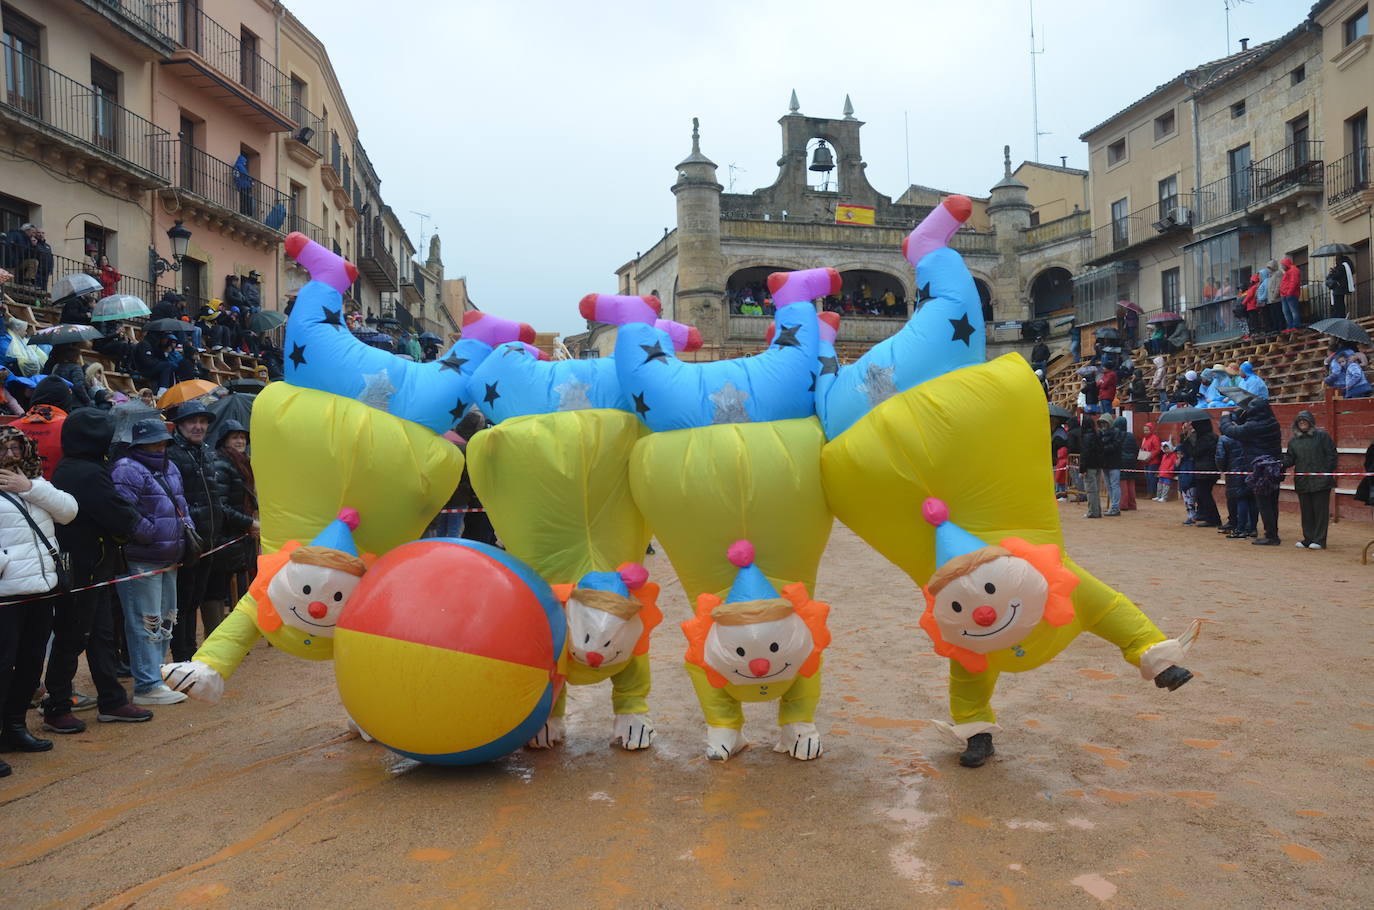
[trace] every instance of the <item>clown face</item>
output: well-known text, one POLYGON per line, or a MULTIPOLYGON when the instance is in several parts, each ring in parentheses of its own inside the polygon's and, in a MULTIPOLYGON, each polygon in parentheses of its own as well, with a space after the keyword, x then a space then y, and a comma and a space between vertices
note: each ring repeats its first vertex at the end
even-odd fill
POLYGON ((580 663, 594 668, 618 664, 629 659, 644 630, 643 621, 636 615, 627 620, 600 609, 586 606, 573 597, 567 601, 567 612, 570 648, 573 659, 580 663))
POLYGON ((814 648, 812 634, 801 617, 794 613, 781 619, 744 625, 722 625, 718 622, 712 625, 707 636, 704 653, 707 664, 734 685, 793 679, 814 648))
POLYGON ((289 562, 273 577, 268 586, 268 596, 284 624, 319 637, 332 637, 338 617, 349 597, 361 581, 360 577, 337 569, 302 563, 289 562))
POLYGON ((1017 557, 1003 556, 981 565, 942 588, 936 597, 933 613, 941 634, 948 643, 978 653, 986 653, 1019 644, 1042 619, 1048 594, 1048 585, 1043 576, 1028 562, 1017 557))

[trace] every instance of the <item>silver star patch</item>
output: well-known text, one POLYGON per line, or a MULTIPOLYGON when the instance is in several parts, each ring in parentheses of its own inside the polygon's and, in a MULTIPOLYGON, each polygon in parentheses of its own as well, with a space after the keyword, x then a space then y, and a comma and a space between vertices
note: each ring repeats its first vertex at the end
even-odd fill
POLYGON ((570 411, 582 409, 589 409, 593 407, 587 394, 591 387, 590 383, 570 379, 564 383, 554 387, 554 391, 559 397, 558 411, 570 411))
POLYGON ((874 407, 891 397, 897 394, 898 390, 895 386, 893 375, 896 367, 881 367, 875 364, 869 364, 865 376, 865 381, 857 386, 858 391, 864 393, 868 398, 870 407, 874 407))
POLYGON ((361 403, 389 413, 390 399, 397 391, 396 387, 390 381, 388 371, 383 368, 380 372, 372 374, 362 374, 365 383, 364 388, 358 398, 361 403))
POLYGON ((719 390, 709 396, 715 407, 713 418, 713 424, 744 423, 751 422, 751 418, 743 405, 749 394, 737 388, 730 382, 726 382, 719 390))

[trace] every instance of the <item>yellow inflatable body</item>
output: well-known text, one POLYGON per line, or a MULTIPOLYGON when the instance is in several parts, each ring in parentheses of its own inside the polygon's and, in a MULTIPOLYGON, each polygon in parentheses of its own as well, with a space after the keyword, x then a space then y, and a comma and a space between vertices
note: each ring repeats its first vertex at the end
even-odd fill
POLYGON ((423 426, 338 395, 277 382, 269 385, 255 400, 251 422, 253 465, 261 508, 262 545, 265 553, 276 552, 288 539, 308 540, 347 506, 363 517, 356 538, 359 549, 380 554, 418 537, 452 495, 461 478, 464 458, 457 446, 423 426))
POLYGON ((668 554, 687 595, 694 601, 701 594, 725 595, 734 580, 736 568, 720 557, 735 540, 751 539, 765 552, 758 567, 778 589, 797 581, 814 591, 818 564, 834 522, 821 484, 820 455, 825 439, 818 419, 812 417, 769 422, 725 424, 651 434, 636 445, 629 477, 634 498, 668 554))
MULTIPOLYGON (((932 496, 945 502, 963 530, 991 545, 1012 537, 1034 545, 1064 546, 1048 460, 1049 430, 1043 391, 1020 355, 1007 355, 993 361, 952 371, 889 398, 825 446, 820 462, 826 491, 835 515, 922 586, 937 569, 935 528, 922 517, 922 503, 932 496)), ((1172 642, 1128 599, 1066 557, 1062 565, 1078 578, 1069 597, 1073 607, 1072 620, 1056 626, 1042 622, 1014 646, 987 653, 983 669, 974 671, 952 658, 949 673, 953 739, 960 742, 995 725, 990 702, 998 673, 1031 670, 1056 656, 1082 631, 1090 631, 1120 647, 1124 658, 1152 679, 1182 656, 1192 637, 1172 642)))
POLYGON ((552 584, 573 583, 587 573, 642 559, 650 539, 649 527, 631 495, 628 478, 632 452, 648 430, 635 415, 612 409, 586 409, 509 418, 473 436, 466 454, 471 481, 506 549, 552 584))

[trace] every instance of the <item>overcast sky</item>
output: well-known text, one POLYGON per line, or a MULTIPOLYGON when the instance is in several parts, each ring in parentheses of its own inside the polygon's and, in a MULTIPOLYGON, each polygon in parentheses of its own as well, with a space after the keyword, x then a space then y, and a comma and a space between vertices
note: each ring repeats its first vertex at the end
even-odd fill
MULTIPOLYGON (((430 0, 289 0, 286 5, 325 43, 382 184, 382 196, 400 216, 417 248, 422 242, 418 210, 441 236, 447 277, 466 276, 473 299, 482 309, 564 334, 583 330, 576 303, 589 291, 615 291, 615 269, 653 244, 674 221, 673 168, 690 150, 690 120, 700 117, 703 151, 720 166, 720 182, 744 192, 772 183, 781 144, 778 120, 795 88, 804 114, 839 118, 846 92, 864 126, 862 150, 874 188, 896 199, 908 183, 903 114, 910 113, 910 182, 981 196, 1001 176, 1001 146, 1010 143, 1014 163, 1034 157, 1030 81, 1030 20, 1028 0, 846 0, 699 0, 693 3, 430 0)), ((1258 43, 1288 32, 1306 16, 1312 0, 1230 0, 1231 48, 1226 47, 1225 0, 1035 0, 1040 129, 1040 161, 1086 167, 1086 148, 1076 137, 1187 67, 1234 52, 1242 36, 1258 43)))

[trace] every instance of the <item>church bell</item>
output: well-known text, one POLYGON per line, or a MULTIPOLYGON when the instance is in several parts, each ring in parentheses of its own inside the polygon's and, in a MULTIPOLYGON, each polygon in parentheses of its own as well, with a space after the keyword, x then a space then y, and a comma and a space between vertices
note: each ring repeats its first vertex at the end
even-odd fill
POLYGON ((835 168, 833 155, 822 139, 814 151, 812 161, 809 167, 810 171, 826 173, 831 171, 835 168))

